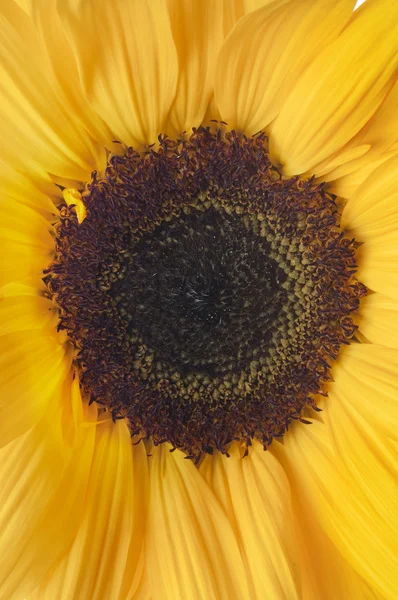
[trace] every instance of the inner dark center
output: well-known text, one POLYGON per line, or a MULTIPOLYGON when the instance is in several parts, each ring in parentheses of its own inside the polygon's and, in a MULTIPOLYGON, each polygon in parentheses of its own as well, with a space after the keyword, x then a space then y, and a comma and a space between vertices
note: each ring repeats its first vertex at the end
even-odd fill
POLYGON ((131 250, 124 278, 112 286, 111 293, 123 318, 128 321, 130 332, 138 334, 156 359, 163 361, 183 373, 200 372, 213 376, 246 367, 259 353, 263 355, 273 325, 281 307, 284 294, 282 287, 283 277, 274 261, 269 258, 269 250, 266 240, 246 227, 238 216, 210 209, 205 212, 196 211, 165 222, 151 232, 145 234, 131 250))

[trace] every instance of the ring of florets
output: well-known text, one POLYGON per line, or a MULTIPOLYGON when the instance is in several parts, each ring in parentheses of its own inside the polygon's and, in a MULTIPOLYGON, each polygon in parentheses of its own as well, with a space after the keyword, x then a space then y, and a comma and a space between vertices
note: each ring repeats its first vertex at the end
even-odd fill
POLYGON ((95 173, 82 196, 88 216, 80 224, 73 206, 62 205, 57 229, 56 256, 44 279, 60 310, 59 328, 66 330, 77 349, 76 362, 83 387, 94 401, 105 406, 117 418, 126 418, 133 436, 151 437, 155 443, 167 441, 193 458, 216 449, 227 454, 231 440, 243 440, 248 448, 255 437, 267 447, 275 437, 283 436, 292 420, 303 420, 303 407, 316 408, 315 395, 324 393, 324 385, 330 378, 330 366, 342 344, 348 344, 356 329, 351 317, 366 289, 353 278, 356 268, 354 240, 344 238, 334 197, 310 180, 282 177, 269 159, 266 137, 262 134, 249 138, 202 128, 183 141, 159 137, 159 147, 143 156, 128 147, 123 156, 112 156, 102 179, 95 173))

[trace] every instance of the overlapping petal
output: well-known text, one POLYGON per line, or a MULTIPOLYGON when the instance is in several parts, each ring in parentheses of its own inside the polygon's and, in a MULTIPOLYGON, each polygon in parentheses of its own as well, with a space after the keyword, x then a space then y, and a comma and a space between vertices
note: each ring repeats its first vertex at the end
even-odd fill
MULTIPOLYGON (((357 190, 368 177, 374 173, 377 174, 377 169, 381 166, 388 160, 398 155, 398 143, 396 143, 386 152, 382 154, 377 158, 374 154, 372 159, 362 167, 352 171, 352 172, 339 178, 335 181, 330 181, 328 185, 331 192, 339 195, 344 198, 348 199, 352 197, 357 190)), ((360 157, 363 158, 367 155, 365 154, 360 157)), ((348 165, 352 165, 349 161, 348 165)))
POLYGON ((60 344, 55 331, 50 333, 39 329, 27 329, 0 336, 0 447, 5 445, 32 427, 42 419, 48 410, 54 397, 59 396, 60 391, 70 369, 72 358, 70 350, 64 345, 60 344))
POLYGON ((168 116, 167 131, 179 135, 186 130, 192 127, 198 127, 201 123, 205 114, 213 92, 215 68, 215 60, 224 38, 223 25, 224 2, 210 0, 205 6, 193 0, 169 0, 168 7, 174 40, 178 54, 179 68, 177 89, 176 96, 168 116), (197 93, 200 85, 200 94, 197 93))
POLYGON ((0 336, 11 334, 15 332, 31 331, 36 330, 44 330, 44 335, 50 335, 54 333, 58 320, 58 313, 52 301, 45 297, 36 294, 16 296, 7 295, 2 297, 0 291, 0 336))
MULTIPOLYGON (((389 0, 369 0, 357 10, 342 33, 319 54, 308 67, 293 88, 273 126, 270 141, 270 150, 275 162, 281 165, 284 173, 290 175, 308 172, 317 175, 316 165, 330 157, 335 161, 335 153, 344 147, 372 117, 390 91, 396 77, 398 65, 398 4, 389 0)), ((353 158, 349 153, 347 160, 353 158)))
POLYGON ((129 563, 129 570, 126 572, 130 544, 135 544, 137 560, 142 548, 145 507, 140 499, 145 497, 145 479, 146 455, 144 445, 132 446, 129 432, 125 422, 121 421, 114 424, 109 416, 105 421, 96 426, 95 443, 83 512, 75 539, 68 552, 37 591, 37 598, 52 600, 57 597, 61 589, 63 600, 73 600, 78 597, 95 598, 127 599, 127 595, 122 594, 125 577, 132 582, 137 564, 129 563))
POLYGON ((122 143, 139 147, 156 142, 158 136, 165 128, 165 121, 175 95, 178 72, 178 62, 165 0, 116 0, 110 4, 107 0, 99 0, 95 3, 82 0, 68 0, 57 3, 59 15, 76 58, 82 85, 91 109, 96 112, 122 143))
POLYGON ((345 558, 376 593, 387 599, 394 600, 398 587, 397 572, 398 508, 397 461, 397 420, 398 358, 396 350, 365 344, 355 344, 345 350, 333 368, 334 383, 330 390, 330 396, 322 405, 324 422, 315 421, 309 426, 300 425, 292 429, 285 438, 284 447, 285 464, 290 477, 303 495, 313 516, 345 558))
MULTIPOLYGON (((81 520, 94 446, 95 426, 87 427, 80 439, 80 443, 72 447, 65 444, 63 439, 60 401, 61 395, 56 393, 54 397, 53 410, 49 410, 47 416, 35 427, 12 442, 0 451, 1 464, 0 505, 1 552, 2 562, 0 585, 0 597, 14 600, 27 597, 36 587, 66 551, 73 539, 81 520)), ((86 422, 93 422, 96 418, 96 410, 93 405, 85 414, 86 422)))
POLYGON ((46 193, 51 184, 50 180, 40 176, 31 180, 27 177, 17 173, 14 169, 2 167, 0 171, 0 242, 1 246, 0 267, 0 287, 19 280, 38 289, 43 287, 42 272, 50 263, 54 255, 54 230, 52 224, 55 220, 58 212, 52 200, 46 193))
POLYGON ((1 110, 0 125, 1 159, 25 173, 44 172, 79 180, 86 180, 101 161, 102 152, 100 148, 64 103, 54 87, 48 68, 48 60, 31 18, 11 0, 5 0, 0 7, 0 88, 1 110), (29 76, 26 75, 27 65, 29 76))
POLYGON ((357 252, 357 257, 359 266, 358 275, 361 281, 371 289, 397 301, 398 297, 398 232, 392 232, 392 233, 370 240, 361 246, 357 252))
POLYGON ((44 171, 40 175, 34 174, 23 175, 15 170, 2 164, 0 167, 0 206, 5 206, 6 200, 12 204, 16 202, 36 211, 40 215, 46 219, 49 223, 54 222, 58 213, 56 207, 61 191, 54 185, 50 178, 45 176, 44 171))
POLYGON ((214 92, 215 74, 218 55, 224 40, 239 19, 248 13, 271 1, 269 0, 208 0, 204 2, 198 2, 194 0, 168 0, 168 7, 173 35, 178 55, 179 69, 176 95, 167 120, 167 133, 177 135, 194 127, 199 127, 204 119, 214 92))
POLYGON ((342 166, 334 169, 330 161, 322 178, 325 181, 330 181, 329 189, 334 193, 349 199, 362 182, 391 156, 398 154, 398 115, 396 109, 398 102, 398 83, 396 83, 374 115, 358 134, 347 144, 347 151, 359 152, 363 147, 368 149, 351 160, 343 160, 342 166))
POLYGON ((223 507, 232 525, 243 555, 249 583, 250 597, 257 598, 300 598, 300 588, 294 537, 290 490, 288 480, 281 466, 273 455, 263 450, 260 442, 255 442, 247 457, 243 458, 244 451, 237 443, 231 447, 229 458, 218 453, 205 459, 201 471, 223 507))
POLYGON ((31 14, 31 10, 32 0, 15 0, 15 2, 29 14, 31 14))
POLYGON ((238 545, 233 529, 215 496, 192 462, 184 458, 184 454, 178 450, 171 454, 169 443, 154 448, 150 460, 150 498, 146 544, 146 565, 153 597, 174 600, 201 600, 205 598, 209 600, 229 600, 233 598, 248 598, 249 594, 245 571, 238 545))
POLYGON ((105 167, 106 161, 106 155, 105 148, 114 151, 121 150, 113 141, 116 136, 92 107, 84 91, 78 67, 78 58, 75 53, 73 46, 69 41, 59 10, 57 0, 30 0, 32 16, 43 44, 46 59, 48 63, 47 76, 65 106, 74 117, 84 131, 102 147, 102 151, 97 168, 105 167), (69 66, 65 70, 65 65, 69 66))
POLYGON ((359 267, 358 278, 372 289, 394 300, 398 300, 398 157, 392 157, 382 165, 364 181, 347 203, 342 213, 342 226, 360 242, 364 242, 357 254, 359 267))
MULTIPOLYGON (((308 498, 307 491, 296 476, 293 459, 286 454, 286 450, 283 444, 275 442, 268 451, 274 454, 285 468, 290 487, 291 507, 293 519, 291 526, 290 533, 294 539, 295 553, 297 560, 296 568, 300 578, 301 596, 304 600, 312 600, 320 598, 324 600, 336 600, 336 598, 360 598, 364 600, 375 600, 380 598, 344 557, 322 528, 319 520, 315 518, 311 498, 308 498)), ((316 457, 311 456, 306 458, 316 461, 316 457)))
POLYGON ((343 211, 341 224, 344 229, 355 232, 358 240, 363 242, 392 233, 398 229, 398 156, 391 158, 378 168, 376 173, 368 177, 346 204, 343 211))
POLYGON ((32 283, 39 282, 43 269, 49 265, 54 255, 54 240, 50 233, 51 225, 35 211, 26 206, 15 203, 7 202, 0 204, 0 235, 2 254, 0 261, 0 286, 12 281, 28 281, 32 283))
POLYGON ((371 343, 398 349, 398 301, 389 298, 378 293, 369 293, 366 297, 362 299, 359 311, 356 320, 360 332, 371 343))
POLYGON ((274 0, 259 10, 248 15, 240 20, 226 41, 221 51, 217 67, 215 86, 215 98, 221 117, 229 126, 248 135, 252 135, 267 126, 278 114, 282 108, 290 91, 304 69, 319 52, 338 35, 348 19, 355 3, 350 0, 323 0, 316 2, 305 0, 299 2, 282 0, 274 0))

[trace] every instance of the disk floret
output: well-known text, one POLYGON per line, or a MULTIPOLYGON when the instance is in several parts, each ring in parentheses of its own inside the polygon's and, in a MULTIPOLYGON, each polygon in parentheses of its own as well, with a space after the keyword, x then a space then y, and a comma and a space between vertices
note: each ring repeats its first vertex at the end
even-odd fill
POLYGON ((85 390, 116 417, 127 418, 132 435, 151 436, 156 444, 167 440, 193 458, 217 449, 226 454, 231 440, 243 440, 248 446, 255 437, 267 447, 276 436, 284 435, 292 419, 301 419, 304 406, 315 406, 315 397, 330 378, 330 364, 356 331, 351 316, 366 288, 352 278, 356 270, 355 247, 339 228, 339 216, 334 199, 321 186, 298 178, 282 178, 268 158, 266 136, 240 137, 233 131, 224 134, 201 128, 184 141, 160 137, 158 150, 142 156, 128 148, 123 156, 111 156, 104 178, 93 177, 82 197, 88 214, 81 224, 73 207, 62 206, 58 232, 56 257, 44 280, 60 308, 60 329, 65 329, 77 348, 76 361, 85 390))

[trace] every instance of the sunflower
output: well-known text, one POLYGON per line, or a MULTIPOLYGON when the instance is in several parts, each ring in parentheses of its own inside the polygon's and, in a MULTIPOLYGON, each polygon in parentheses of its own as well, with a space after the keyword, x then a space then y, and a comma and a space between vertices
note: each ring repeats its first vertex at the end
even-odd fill
POLYGON ((0 597, 5 600, 99 600, 394 599, 398 598, 397 406, 398 374, 398 4, 393 0, 369 0, 355 10, 353 0, 2 0, 0 10, 1 101, 0 308, 1 380, 0 597))

